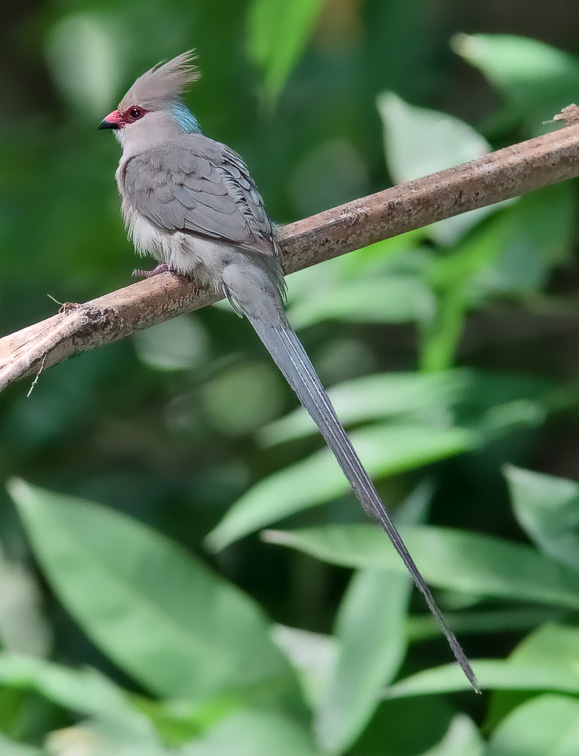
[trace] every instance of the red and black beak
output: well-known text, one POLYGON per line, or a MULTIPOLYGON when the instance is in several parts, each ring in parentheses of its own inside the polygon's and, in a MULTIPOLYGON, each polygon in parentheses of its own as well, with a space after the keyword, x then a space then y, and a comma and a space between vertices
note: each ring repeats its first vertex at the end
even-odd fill
POLYGON ((122 121, 122 117, 117 109, 106 116, 101 122, 98 127, 98 129, 119 129, 122 121))

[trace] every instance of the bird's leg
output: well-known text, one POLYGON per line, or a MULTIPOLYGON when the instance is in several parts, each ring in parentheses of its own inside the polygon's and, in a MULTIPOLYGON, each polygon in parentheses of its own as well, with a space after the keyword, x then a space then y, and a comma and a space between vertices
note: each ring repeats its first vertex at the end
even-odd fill
POLYGON ((172 272, 168 265, 165 263, 159 263, 154 269, 150 270, 135 269, 132 274, 132 278, 143 278, 147 279, 164 272, 172 272))

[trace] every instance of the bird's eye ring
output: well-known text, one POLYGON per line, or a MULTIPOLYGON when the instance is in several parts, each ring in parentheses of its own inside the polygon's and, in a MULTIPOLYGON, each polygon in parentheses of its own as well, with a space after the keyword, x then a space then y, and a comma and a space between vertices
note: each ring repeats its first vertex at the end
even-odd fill
POLYGON ((129 114, 131 118, 135 120, 139 118, 143 115, 143 111, 139 108, 138 107, 134 107, 130 109, 129 114))

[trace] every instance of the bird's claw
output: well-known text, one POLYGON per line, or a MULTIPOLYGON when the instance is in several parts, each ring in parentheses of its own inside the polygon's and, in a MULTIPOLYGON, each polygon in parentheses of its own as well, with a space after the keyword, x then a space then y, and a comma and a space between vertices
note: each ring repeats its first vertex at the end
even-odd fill
POLYGON ((166 263, 162 263, 157 265, 154 269, 150 270, 135 269, 132 274, 132 278, 143 278, 147 279, 164 272, 171 272, 171 270, 166 263))

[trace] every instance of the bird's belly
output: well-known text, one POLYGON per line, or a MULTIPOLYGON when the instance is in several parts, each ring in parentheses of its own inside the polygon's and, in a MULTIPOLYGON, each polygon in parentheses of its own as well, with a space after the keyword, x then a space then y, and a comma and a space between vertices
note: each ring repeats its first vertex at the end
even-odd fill
POLYGON ((141 215, 129 209, 125 216, 127 228, 131 239, 139 254, 151 254, 159 261, 167 264, 170 269, 176 272, 192 276, 204 283, 213 284, 221 284, 223 269, 231 258, 231 250, 225 245, 203 238, 180 232, 168 233, 160 230, 141 215))

